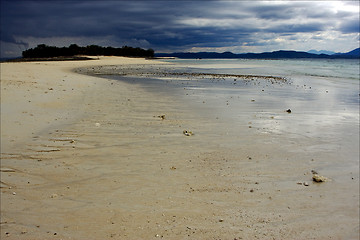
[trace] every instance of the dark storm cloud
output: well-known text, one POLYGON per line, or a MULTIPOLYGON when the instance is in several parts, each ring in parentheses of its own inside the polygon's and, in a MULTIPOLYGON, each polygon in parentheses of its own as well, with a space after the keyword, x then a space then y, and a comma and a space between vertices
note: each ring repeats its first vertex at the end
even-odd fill
POLYGON ((280 33, 298 33, 315 32, 323 30, 325 28, 325 24, 321 23, 313 23, 299 24, 293 23, 295 24, 284 24, 272 27, 268 29, 266 29, 267 32, 280 33))
POLYGON ((341 32, 346 33, 359 33, 360 31, 360 26, 359 19, 354 18, 350 20, 341 24, 339 29, 340 29, 341 32))
POLYGON ((267 4, 266 5, 256 6, 249 8, 252 12, 255 12, 256 16, 263 19, 267 19, 271 20, 278 19, 290 19, 295 15, 293 14, 297 14, 297 9, 292 6, 285 5, 281 6, 278 6, 267 4))
POLYGON ((317 3, 316 1, 292 1, 285 4, 275 4, 270 2, 264 3, 260 5, 256 5, 248 8, 250 11, 255 13, 258 18, 269 20, 282 20, 298 18, 309 19, 328 19, 334 17, 335 13, 330 10, 329 8, 325 8, 317 3))
POLYGON ((294 40, 299 33, 316 33, 331 29, 344 33, 356 33, 358 29, 358 15, 347 11, 334 11, 321 2, 301 2, 225 1, 117 1, 72 0, 38 1, 1 0, 1 41, 26 46, 26 39, 67 38, 76 38, 87 39, 87 43, 97 39, 110 39, 112 44, 120 46, 129 42, 142 43, 157 50, 179 50, 194 47, 213 47, 240 46, 245 43, 249 45, 258 46, 264 45, 268 34, 289 35, 294 40), (263 35, 263 39, 258 37, 263 35))
POLYGON ((28 43, 18 40, 16 40, 13 36, 6 33, 7 32, 3 33, 2 31, 1 36, 1 40, 5 42, 14 43, 14 44, 23 46, 24 48, 28 48, 28 43))
MULTIPOLYGON (((2 11, 2 17, 3 19, 1 28, 6 30, 8 36, 56 37, 67 36, 95 37, 100 36, 114 36, 121 39, 144 38, 159 42, 166 39, 172 40, 177 39, 181 39, 188 35, 184 29, 178 26, 173 20, 175 15, 181 15, 190 14, 182 10, 174 11, 174 3, 167 3, 166 1, 154 2, 148 1, 144 2, 132 1, 54 1, 50 2, 42 1, 6 1, 4 4, 9 11, 2 11)), ((2 40, 7 41, 2 35, 2 40)))

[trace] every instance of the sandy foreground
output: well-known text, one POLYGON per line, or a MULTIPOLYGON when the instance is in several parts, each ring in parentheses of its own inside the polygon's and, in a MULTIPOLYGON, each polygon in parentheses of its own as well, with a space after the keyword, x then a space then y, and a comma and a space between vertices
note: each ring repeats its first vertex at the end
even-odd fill
POLYGON ((245 126, 241 136, 230 135, 233 139, 225 144, 216 140, 224 138, 223 132, 216 129, 215 124, 171 95, 149 91, 135 84, 73 73, 74 68, 90 66, 128 64, 156 64, 153 60, 112 57, 103 57, 98 60, 86 61, 10 63, 1 63, 1 239, 273 239, 359 239, 359 212, 358 171, 345 173, 340 177, 324 183, 313 183, 311 170, 316 169, 321 165, 319 160, 337 156, 332 152, 317 153, 316 157, 310 152, 290 150, 283 146, 289 141, 285 137, 274 140, 269 136, 253 134, 252 129, 245 126), (184 136, 183 130, 194 131, 194 136, 184 136))

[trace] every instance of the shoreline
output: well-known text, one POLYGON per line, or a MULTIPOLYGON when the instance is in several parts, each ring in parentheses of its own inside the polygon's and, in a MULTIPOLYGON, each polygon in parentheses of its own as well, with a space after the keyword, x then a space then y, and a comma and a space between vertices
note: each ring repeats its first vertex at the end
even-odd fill
MULTIPOLYGON (((1 237, 8 239, 189 239, 290 239, 356 239, 358 235, 358 192, 348 194, 358 186, 358 173, 342 173, 347 182, 328 171, 322 161, 334 154, 328 151, 318 152, 314 158, 314 151, 302 151, 316 142, 316 138, 305 145, 301 136, 293 136, 289 139, 280 135, 275 138, 247 126, 253 115, 250 111, 239 126, 229 125, 220 115, 217 120, 211 111, 216 101, 189 94, 191 101, 187 102, 180 96, 190 93, 187 89, 175 95, 165 94, 166 91, 149 91, 141 85, 74 73, 72 69, 83 67, 126 64, 157 64, 153 61, 138 59, 103 57, 99 61, 79 62, 55 62, 21 63, 1 63, 1 119, 1 237), (320 174, 336 178, 324 183, 311 183, 312 169, 320 170, 320 174), (194 131, 194 136, 184 136, 183 130, 194 131), (188 103, 194 100, 200 102, 189 107, 188 103), (209 113, 199 111, 204 105, 209 113), (297 182, 308 182, 309 186, 301 185, 297 182), (296 148, 298 143, 303 144, 302 148, 296 148), (289 150, 288 145, 295 147, 289 150)), ((233 106, 244 107, 254 103, 249 100, 233 106)), ((233 102, 228 106, 224 100, 225 107, 231 110, 233 102)), ((288 114, 283 112, 278 112, 279 117, 288 114)))

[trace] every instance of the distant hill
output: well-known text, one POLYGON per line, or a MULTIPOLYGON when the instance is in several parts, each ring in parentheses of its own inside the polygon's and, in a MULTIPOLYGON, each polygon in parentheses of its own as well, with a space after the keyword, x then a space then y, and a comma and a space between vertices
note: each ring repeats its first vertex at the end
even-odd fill
POLYGON ((358 49, 355 49, 346 53, 337 53, 333 55, 335 56, 351 56, 360 57, 360 48, 356 48, 358 49))
POLYGON ((189 52, 167 53, 156 53, 154 57, 173 57, 189 59, 205 58, 209 59, 213 59, 217 58, 222 59, 236 58, 251 59, 294 59, 299 58, 332 59, 340 58, 351 59, 360 58, 360 55, 355 53, 358 53, 359 49, 356 49, 352 51, 347 53, 333 55, 321 54, 314 54, 305 52, 295 51, 287 51, 283 50, 271 52, 257 53, 235 54, 231 52, 225 52, 221 53, 213 52, 195 52, 197 53, 189 52))
POLYGON ((313 50, 309 50, 308 53, 317 54, 319 55, 320 54, 332 55, 336 53, 332 51, 322 50, 319 51, 312 49, 313 50))

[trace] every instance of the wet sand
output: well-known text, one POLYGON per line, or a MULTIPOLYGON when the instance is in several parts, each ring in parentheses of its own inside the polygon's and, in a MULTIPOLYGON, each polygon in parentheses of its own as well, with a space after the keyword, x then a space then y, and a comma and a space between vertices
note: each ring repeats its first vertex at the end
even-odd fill
POLYGON ((151 60, 105 57, 99 60, 73 62, 1 63, 1 238, 8 239, 252 239, 359 239, 359 170, 340 169, 336 171, 327 169, 327 158, 351 158, 358 153, 335 149, 325 141, 299 135, 271 134, 257 123, 263 118, 272 121, 285 122, 300 115, 286 113, 284 106, 280 103, 277 112, 265 113, 253 106, 260 103, 260 98, 237 101, 233 99, 205 99, 185 88, 182 93, 175 93, 134 83, 107 79, 75 73, 71 69, 83 67, 128 64, 144 65, 157 63, 151 60), (240 106, 244 110, 237 123, 231 124, 226 116, 240 106), (311 170, 315 170, 331 180, 323 183, 313 183, 311 170), (223 115, 213 111, 213 107, 219 107, 222 103, 223 115), (193 131, 194 136, 184 136, 183 130, 193 131), (192 106, 186 99, 193 101, 192 106))

